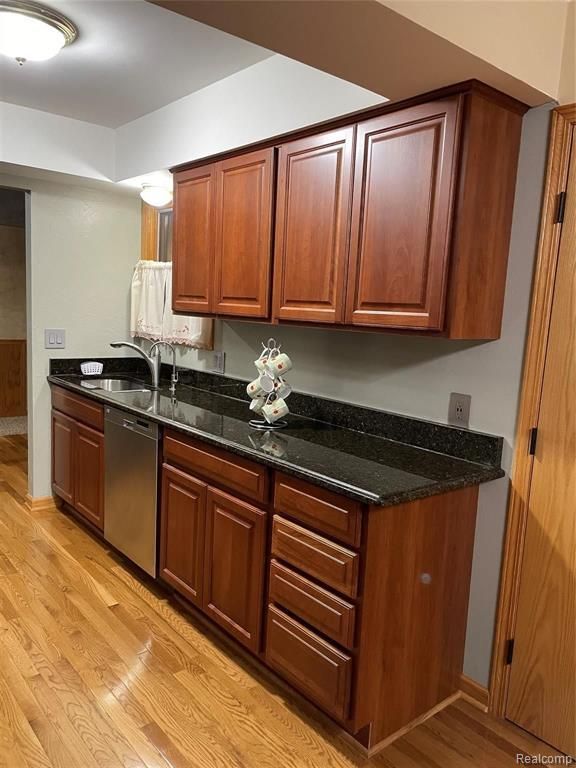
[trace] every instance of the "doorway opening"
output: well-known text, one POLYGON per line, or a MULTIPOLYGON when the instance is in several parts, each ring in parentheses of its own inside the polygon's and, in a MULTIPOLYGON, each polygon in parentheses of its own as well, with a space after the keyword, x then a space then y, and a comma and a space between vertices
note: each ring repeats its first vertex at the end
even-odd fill
MULTIPOLYGON (((7 481, 3 474, 24 475, 21 481, 25 482, 27 435, 27 297, 26 191, 0 187, 0 463, 3 467, 1 480, 7 481)), ((27 488, 22 489, 24 496, 27 488)))

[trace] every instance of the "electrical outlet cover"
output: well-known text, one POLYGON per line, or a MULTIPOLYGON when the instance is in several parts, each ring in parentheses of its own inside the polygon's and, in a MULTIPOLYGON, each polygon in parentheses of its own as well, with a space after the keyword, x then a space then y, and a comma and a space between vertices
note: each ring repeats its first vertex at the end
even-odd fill
POLYGON ((448 423, 455 426, 469 428, 471 404, 471 396, 467 394, 457 393, 451 392, 450 396, 448 414, 448 423))
POLYGON ((225 352, 221 351, 215 351, 213 358, 213 366, 212 371, 218 373, 223 374, 225 370, 225 352))

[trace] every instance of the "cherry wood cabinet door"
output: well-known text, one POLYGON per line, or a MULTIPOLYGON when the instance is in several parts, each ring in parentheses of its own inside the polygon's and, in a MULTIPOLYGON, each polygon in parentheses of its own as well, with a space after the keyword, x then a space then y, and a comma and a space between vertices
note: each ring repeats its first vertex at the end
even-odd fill
POLYGON ((357 127, 357 138, 349 272, 348 277, 346 322, 357 325, 431 329, 441 329, 443 325, 457 150, 456 146, 459 100, 455 97, 409 108, 361 123, 357 127))
POLYGON ((211 164, 206 166, 176 173, 174 177, 173 232, 173 288, 172 305, 175 312, 183 312, 196 315, 211 313, 213 309, 212 293, 215 250, 215 219, 216 173, 215 166, 211 164))
POLYGON ((279 160, 274 269, 274 317, 278 319, 327 323, 337 323, 343 321, 345 280, 348 256, 354 128, 350 127, 287 143, 279 148, 279 160))
POLYGON ((99 529, 103 531, 104 523, 104 435, 100 432, 76 422, 74 446, 74 498, 73 505, 78 512, 99 529))
POLYGON ((274 161, 274 149, 267 149, 228 159, 217 164, 216 222, 215 279, 213 312, 219 314, 265 318, 269 315, 271 270, 271 245, 274 161))
POLYGON ((54 493, 70 504, 74 504, 74 465, 75 461, 74 448, 74 440, 76 423, 71 419, 57 411, 52 410, 52 488, 54 493))
POLYGON ((240 642, 254 652, 259 651, 264 593, 264 575, 266 535, 266 513, 221 491, 209 487, 207 507, 204 596, 204 610, 210 618, 225 629, 240 642))
POLYGON ((178 591, 188 600, 198 607, 202 607, 206 508, 207 487, 205 483, 165 464, 162 473, 161 535, 160 533, 160 577, 178 591))

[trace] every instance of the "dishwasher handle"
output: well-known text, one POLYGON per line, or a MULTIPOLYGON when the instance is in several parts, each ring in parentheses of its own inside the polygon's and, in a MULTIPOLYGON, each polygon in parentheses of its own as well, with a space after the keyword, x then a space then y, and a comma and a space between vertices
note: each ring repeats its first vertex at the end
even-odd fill
POLYGON ((107 425, 114 425, 121 428, 129 430, 137 434, 157 440, 158 438, 158 425, 153 422, 148 421, 116 409, 107 408, 105 421, 107 425))

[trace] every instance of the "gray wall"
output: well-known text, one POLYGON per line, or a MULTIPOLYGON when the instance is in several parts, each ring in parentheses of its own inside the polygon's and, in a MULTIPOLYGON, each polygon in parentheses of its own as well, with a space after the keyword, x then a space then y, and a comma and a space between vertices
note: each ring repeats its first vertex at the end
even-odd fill
POLYGON ((30 445, 29 454, 29 492, 34 497, 50 496, 50 391, 46 380, 50 357, 100 356, 112 354, 108 343, 115 338, 129 338, 129 291, 132 272, 140 250, 140 198, 120 194, 110 185, 110 191, 0 175, 0 184, 30 190, 28 201, 29 219, 27 224, 28 332, 28 404, 30 445), (66 350, 44 350, 44 328, 65 328, 67 336, 66 350))
MULTIPOLYGON (((532 276, 536 247, 545 164, 550 106, 528 111, 524 123, 515 204, 502 337, 497 342, 473 343, 386 334, 348 332, 235 322, 217 324, 216 348, 226 351, 226 373, 252 379, 254 370, 252 362, 260 347, 260 341, 272 335, 280 339, 296 365, 289 375, 290 382, 299 390, 438 421, 446 421, 449 392, 454 391, 472 394, 471 428, 505 436, 504 467, 509 472, 511 463, 532 276)), ((465 673, 484 685, 488 680, 509 481, 505 478, 481 487, 476 537, 465 663, 465 673)), ((211 367, 211 354, 190 351, 181 355, 181 364, 202 368, 211 367)))

